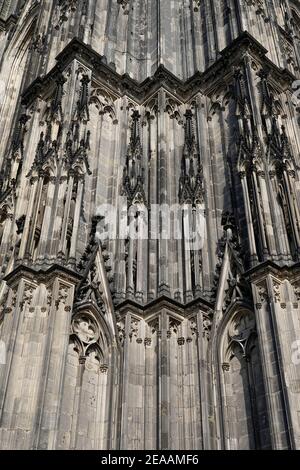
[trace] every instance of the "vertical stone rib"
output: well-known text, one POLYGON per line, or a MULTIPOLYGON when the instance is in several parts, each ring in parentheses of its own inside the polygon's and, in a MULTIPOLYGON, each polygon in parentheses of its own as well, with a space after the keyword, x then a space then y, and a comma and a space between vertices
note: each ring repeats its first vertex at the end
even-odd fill
MULTIPOLYGON (((159 110, 158 115, 158 156, 159 168, 158 166, 159 203, 161 207, 168 204, 167 189, 168 188, 167 181, 167 139, 166 118, 165 114, 166 102, 165 104, 166 95, 164 90, 159 90, 159 102, 158 106, 159 110)), ((168 262, 168 239, 160 237, 159 246, 159 293, 162 295, 169 294, 168 262)), ((160 222, 161 226, 165 221, 161 219, 160 222)))
POLYGON ((148 199, 150 207, 149 208, 149 230, 150 234, 149 247, 149 262, 148 260, 149 272, 148 301, 153 300, 157 294, 158 284, 158 276, 157 267, 159 262, 158 257, 158 240, 156 235, 158 223, 158 214, 156 209, 158 202, 158 162, 157 141, 158 133, 157 135, 158 117, 156 113, 152 120, 150 115, 148 120, 150 148, 149 165, 149 182, 148 199))
POLYGON ((131 325, 131 315, 127 313, 125 321, 125 338, 124 345, 122 366, 121 375, 122 377, 120 393, 121 395, 121 424, 120 449, 125 450, 129 448, 129 437, 130 439, 129 430, 128 415, 129 385, 130 367, 131 357, 130 359, 129 340, 128 342, 131 325))
POLYGON ((69 258, 69 263, 74 265, 75 263, 76 265, 76 250, 77 246, 78 232, 80 224, 80 217, 82 205, 83 189, 83 181, 80 179, 78 182, 77 194, 76 201, 74 217, 73 223, 73 227, 71 240, 69 258))
POLYGON ((169 319, 166 311, 163 309, 160 316, 159 321, 158 355, 158 391, 159 395, 158 418, 158 449, 163 450, 169 449, 170 444, 169 427, 170 413, 169 390, 169 365, 168 344, 167 335, 169 319))
POLYGON ((249 195, 247 181, 245 175, 242 175, 241 179, 245 204, 245 208, 246 216, 248 231, 249 242, 250 258, 252 263, 254 264, 258 260, 257 253, 256 244, 253 225, 249 195))

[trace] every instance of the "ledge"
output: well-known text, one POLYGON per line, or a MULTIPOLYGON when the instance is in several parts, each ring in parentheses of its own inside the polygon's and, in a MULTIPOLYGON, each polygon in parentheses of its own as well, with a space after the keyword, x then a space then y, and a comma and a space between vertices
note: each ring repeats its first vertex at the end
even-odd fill
POLYGON ((148 77, 142 82, 138 82, 127 74, 119 75, 112 66, 106 63, 106 58, 75 37, 56 58, 57 63, 47 75, 37 78, 27 89, 23 94, 22 99, 23 104, 27 106, 37 97, 43 97, 53 85, 55 78, 75 59, 79 60, 82 64, 91 69, 93 74, 93 80, 101 82, 120 97, 126 95, 139 104, 143 104, 156 92, 163 87, 181 101, 186 102, 192 99, 194 95, 200 92, 204 95, 210 96, 218 83, 224 83, 224 77, 233 74, 232 67, 240 64, 243 59, 244 53, 247 52, 259 61, 261 66, 272 72, 272 79, 284 90, 288 88, 296 78, 288 70, 279 68, 266 57, 267 51, 255 38, 245 31, 220 53, 218 59, 204 72, 197 72, 191 77, 185 81, 180 80, 161 64, 152 77, 148 77))
POLYGON ((288 278, 293 277, 298 273, 300 277, 300 262, 294 262, 290 265, 286 264, 281 265, 273 261, 268 260, 253 267, 244 273, 244 277, 251 282, 259 278, 263 277, 264 274, 273 274, 277 276, 282 277, 288 278))
POLYGON ((5 31, 9 29, 11 25, 16 25, 18 18, 16 15, 11 15, 6 19, 0 17, 0 31, 5 31))
POLYGON ((68 280, 77 284, 83 277, 75 271, 64 266, 58 264, 54 264, 48 268, 44 269, 40 268, 39 269, 35 269, 24 264, 20 264, 10 273, 3 278, 10 286, 13 282, 21 277, 25 277, 33 279, 38 277, 42 282, 45 281, 47 282, 49 278, 51 278, 57 275, 63 275, 63 277, 67 277, 68 280))
POLYGON ((162 308, 166 308, 171 307, 177 310, 183 311, 193 307, 194 306, 199 304, 203 307, 205 311, 212 310, 214 309, 214 304, 201 297, 199 297, 185 304, 181 303, 170 297, 164 295, 157 298, 153 300, 148 303, 143 305, 133 300, 127 299, 123 301, 119 304, 115 306, 115 311, 118 312, 131 308, 137 312, 142 313, 153 309, 156 307, 162 308))

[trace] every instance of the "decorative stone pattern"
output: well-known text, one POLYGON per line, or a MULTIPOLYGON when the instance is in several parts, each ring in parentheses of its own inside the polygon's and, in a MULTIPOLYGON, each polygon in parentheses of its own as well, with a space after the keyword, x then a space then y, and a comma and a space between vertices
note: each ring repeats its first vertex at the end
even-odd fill
POLYGON ((0 447, 7 449, 185 449, 300 449, 299 396, 300 373, 296 348, 300 335, 300 283, 299 105, 295 85, 299 76, 300 11, 295 0, 190 0, 12 1, 0 0, 0 351, 5 344, 5 361, 0 362, 0 447))

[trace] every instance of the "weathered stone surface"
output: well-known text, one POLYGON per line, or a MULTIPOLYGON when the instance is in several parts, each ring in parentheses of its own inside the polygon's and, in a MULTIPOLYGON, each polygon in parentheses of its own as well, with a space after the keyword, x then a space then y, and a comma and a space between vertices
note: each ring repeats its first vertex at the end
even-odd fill
POLYGON ((298 1, 129 0, 11 2, 0 1, 0 449, 300 449, 300 257, 300 138, 299 127, 300 7, 298 1))

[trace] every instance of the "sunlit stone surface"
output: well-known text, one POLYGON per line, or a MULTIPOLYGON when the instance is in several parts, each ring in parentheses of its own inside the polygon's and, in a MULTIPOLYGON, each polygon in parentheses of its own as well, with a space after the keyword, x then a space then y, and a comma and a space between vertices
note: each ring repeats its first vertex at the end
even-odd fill
POLYGON ((0 0, 0 449, 300 449, 300 113, 300 4, 298 0, 35 0, 21 1, 0 0))

